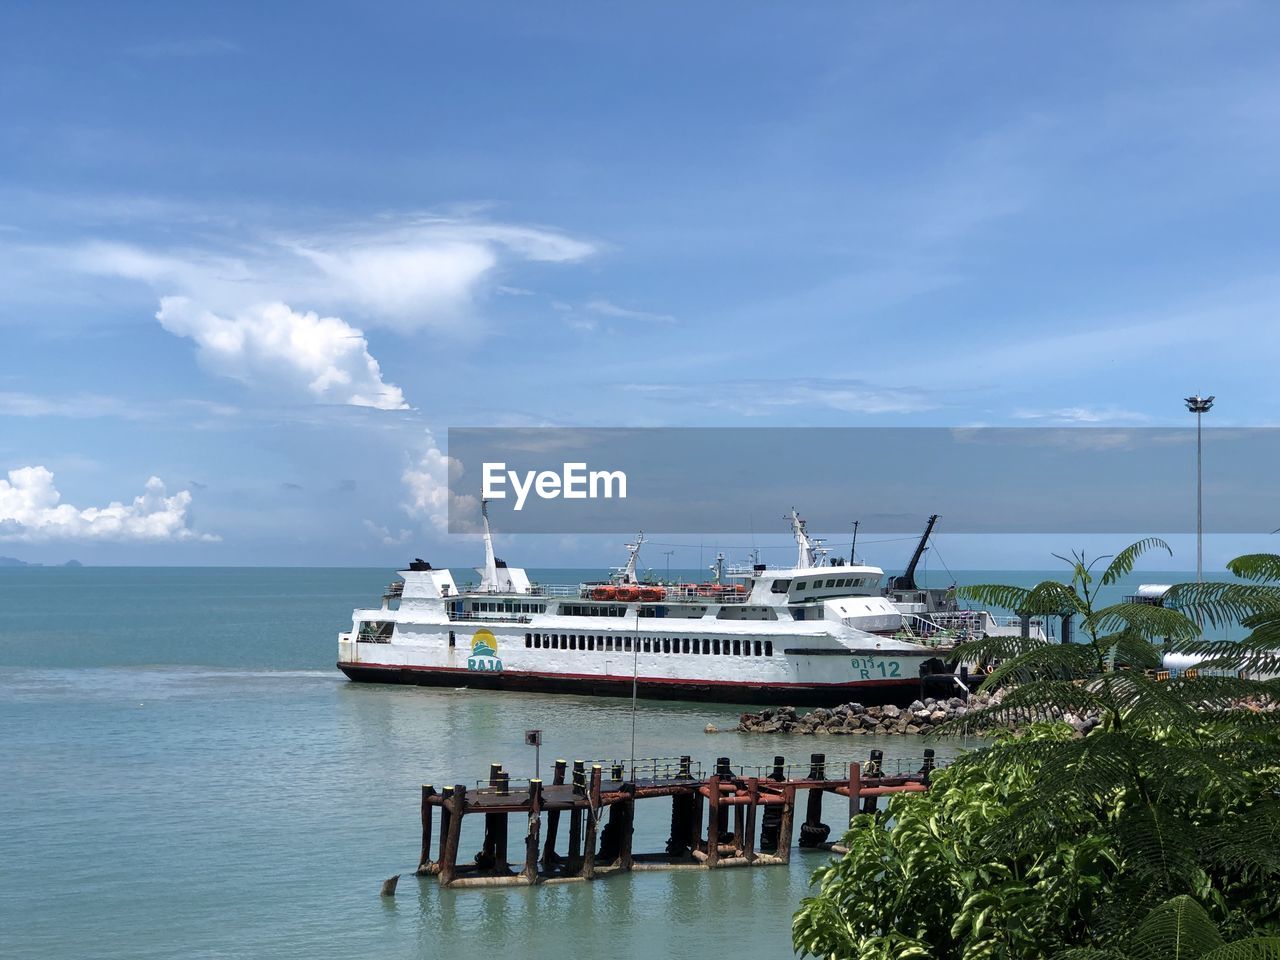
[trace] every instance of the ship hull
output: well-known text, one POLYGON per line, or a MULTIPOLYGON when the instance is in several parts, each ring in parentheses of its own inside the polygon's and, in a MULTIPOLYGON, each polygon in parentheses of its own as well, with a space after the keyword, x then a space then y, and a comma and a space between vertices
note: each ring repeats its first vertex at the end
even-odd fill
MULTIPOLYGON (((638 677, 635 682, 636 696, 646 699, 752 704, 832 706, 848 702, 907 705, 922 693, 920 677, 824 684, 749 682, 653 677, 638 677)), ((359 682, 596 696, 631 697, 634 684, 631 677, 517 671, 481 672, 458 668, 368 663, 338 662, 337 666, 349 679, 359 682)))

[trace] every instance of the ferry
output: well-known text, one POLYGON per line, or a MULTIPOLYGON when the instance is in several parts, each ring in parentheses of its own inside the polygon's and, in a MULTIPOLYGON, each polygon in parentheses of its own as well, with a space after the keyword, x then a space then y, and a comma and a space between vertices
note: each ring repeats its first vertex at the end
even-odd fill
POLYGON ((881 589, 882 568, 826 559, 820 541, 809 537, 804 520, 792 509, 789 520, 798 551, 794 565, 776 570, 759 563, 743 568, 727 567, 719 557, 712 579, 702 583, 643 582, 637 574, 642 535, 628 546, 628 562, 605 581, 572 585, 541 585, 495 556, 486 503, 482 507, 485 562, 478 583, 459 588, 451 571, 415 559, 384 594, 380 608, 354 610, 351 630, 338 635, 338 667, 353 681, 723 702, 828 705, 854 701, 867 704, 911 701, 921 694, 923 678, 946 673, 951 633, 911 630, 921 618, 908 604, 897 603, 881 589))

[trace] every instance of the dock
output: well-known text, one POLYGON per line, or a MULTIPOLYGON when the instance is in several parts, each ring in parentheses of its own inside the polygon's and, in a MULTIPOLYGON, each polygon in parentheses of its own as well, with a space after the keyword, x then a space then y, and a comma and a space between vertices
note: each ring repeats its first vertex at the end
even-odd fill
POLYGON ((438 790, 430 784, 421 787, 421 848, 417 876, 434 876, 442 888, 529 886, 542 883, 584 882, 637 871, 747 867, 789 864, 793 846, 844 852, 838 844, 829 842, 830 827, 821 822, 823 796, 829 793, 847 798, 850 818, 858 812, 874 812, 881 797, 927 790, 935 766, 934 750, 925 750, 923 758, 895 761, 889 771, 880 750, 871 750, 869 760, 832 768, 821 753, 812 754, 807 768, 790 766, 778 755, 770 767, 733 766, 727 757, 718 758, 709 776, 688 756, 619 762, 556 761, 550 785, 537 778, 514 782, 499 762, 491 765, 488 779, 470 787, 461 783, 438 790), (664 850, 637 852, 632 849, 637 803, 669 800, 670 829, 664 850), (463 819, 471 815, 484 817, 483 841, 472 859, 460 850, 463 819), (802 795, 805 802, 797 832, 797 805, 802 795), (512 817, 516 828, 513 863, 512 817))

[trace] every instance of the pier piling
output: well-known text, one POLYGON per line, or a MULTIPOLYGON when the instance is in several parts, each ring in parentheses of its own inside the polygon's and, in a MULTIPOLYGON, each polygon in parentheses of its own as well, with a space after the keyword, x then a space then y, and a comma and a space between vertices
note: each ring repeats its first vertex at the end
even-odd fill
POLYGON ((825 842, 830 828, 821 822, 823 795, 830 792, 846 798, 851 818, 860 808, 873 811, 879 796, 926 790, 937 761, 930 750, 920 762, 897 765, 915 773, 885 775, 882 752, 873 750, 870 760, 835 771, 824 754, 811 755, 807 777, 789 777, 784 758, 775 756, 772 768, 735 771, 728 757, 719 757, 706 779, 690 758, 636 762, 630 771, 617 762, 556 761, 550 786, 536 778, 513 790, 510 774, 497 763, 490 766, 489 780, 473 791, 460 784, 439 790, 423 784, 420 801, 422 830, 417 876, 435 875, 441 887, 492 887, 593 880, 634 870, 751 866, 790 863, 799 792, 806 792, 799 846, 803 848, 841 851, 840 845, 825 842), (634 853, 636 803, 659 797, 671 799, 670 833, 663 853, 634 853), (458 864, 462 819, 471 813, 484 815, 484 840, 474 863, 458 864), (522 817, 525 825, 523 860, 514 869, 509 861, 508 834, 511 816, 522 817), (569 814, 568 849, 563 858, 555 851, 560 815, 569 814), (440 808, 438 856, 432 860, 436 806, 440 808))

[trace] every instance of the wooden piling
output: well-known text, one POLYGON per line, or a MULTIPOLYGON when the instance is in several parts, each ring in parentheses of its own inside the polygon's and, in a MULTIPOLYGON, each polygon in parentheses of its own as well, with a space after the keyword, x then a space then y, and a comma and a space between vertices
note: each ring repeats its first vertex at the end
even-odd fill
POLYGON ((439 876, 439 882, 442 887, 446 887, 452 883, 456 876, 457 855, 466 800, 466 787, 462 784, 456 784, 449 799, 450 813, 447 838, 441 860, 439 876))
POLYGON ((861 794, 861 766, 857 761, 849 764, 848 779, 848 809, 850 822, 857 815, 859 802, 861 794))
POLYGON ((777 854, 783 863, 789 863, 791 850, 796 794, 796 788, 788 782, 783 789, 784 802, 782 812, 782 819, 779 834, 777 854))
POLYGON ((720 776, 718 772, 711 776, 707 783, 707 800, 708 806, 707 829, 707 839, 705 851, 707 868, 713 868, 717 865, 719 858, 720 820, 721 805, 720 776))
POLYGON ((419 877, 429 874, 432 866, 431 857, 433 806, 430 801, 435 793, 434 787, 428 784, 421 787, 421 794, 420 815, 422 831, 421 845, 419 862, 416 873, 419 877))
POLYGON ((633 863, 633 843, 635 808, 635 797, 634 790, 628 791, 624 788, 624 792, 630 792, 630 798, 620 804, 623 816, 620 826, 621 832, 620 840, 619 865, 623 871, 631 871, 633 863))
MULTIPOLYGON (((496 874, 509 873, 508 846, 509 817, 507 813, 495 814, 493 853, 494 859, 493 868, 496 874)), ((509 796, 509 772, 501 771, 498 777, 497 792, 499 796, 509 796)))
POLYGON ((529 785, 529 810, 525 849, 525 859, 522 875, 528 884, 535 884, 538 879, 539 838, 541 823, 542 791, 542 780, 533 778, 529 785))
POLYGON ((755 850, 757 809, 760 795, 758 778, 753 777, 747 779, 747 791, 748 803, 746 807, 744 831, 738 838, 742 853, 748 863, 753 863, 756 858, 755 850))
MULTIPOLYGON (((557 858, 555 848, 560 818, 560 810, 555 809, 548 812, 547 834, 543 854, 543 868, 549 870, 557 858)), ((563 759, 557 759, 554 764, 553 781, 553 786, 560 786, 564 784, 567 765, 567 761, 563 759)))
POLYGON ((597 835, 600 812, 602 769, 598 763, 592 766, 588 790, 588 807, 586 811, 586 834, 583 852, 582 877, 587 880, 594 879, 597 845, 597 835))

